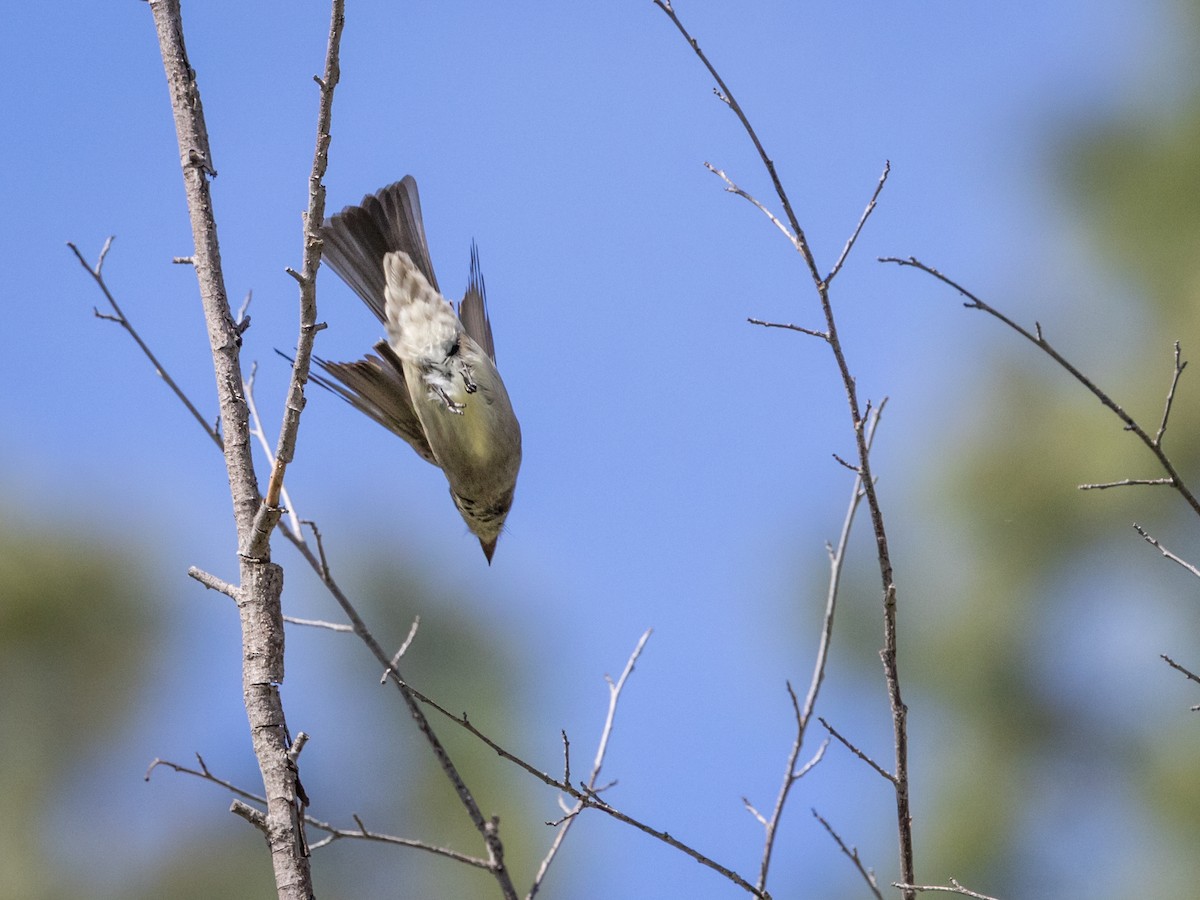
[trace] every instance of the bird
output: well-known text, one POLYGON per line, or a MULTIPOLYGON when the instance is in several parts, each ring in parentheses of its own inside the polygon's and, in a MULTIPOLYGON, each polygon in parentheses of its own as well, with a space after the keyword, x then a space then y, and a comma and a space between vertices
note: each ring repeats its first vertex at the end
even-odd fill
POLYGON ((495 350, 477 247, 472 243, 467 288, 457 307, 441 294, 428 250, 416 181, 410 174, 325 220, 320 230, 324 260, 386 327, 387 337, 374 345, 374 353, 352 363, 315 359, 324 375, 313 373, 313 379, 407 442, 420 457, 440 468, 447 479, 454 505, 480 544, 489 565, 513 501, 521 459, 521 430, 495 360, 495 350))

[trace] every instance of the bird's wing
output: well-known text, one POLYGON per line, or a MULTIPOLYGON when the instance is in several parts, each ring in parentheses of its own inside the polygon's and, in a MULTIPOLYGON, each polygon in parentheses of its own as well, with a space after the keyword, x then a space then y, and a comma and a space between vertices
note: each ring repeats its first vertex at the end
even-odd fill
POLYGON ((437 289, 424 230, 416 181, 411 175, 365 197, 360 205, 347 207, 324 222, 321 233, 324 244, 323 259, 367 304, 381 321, 386 321, 384 293, 385 287, 383 260, 387 253, 400 250, 409 256, 431 284, 437 289))
POLYGON ((494 342, 489 318, 487 313, 484 281, 479 264, 477 247, 472 243, 470 274, 467 288, 463 299, 459 305, 458 314, 465 330, 495 363, 494 342))
POLYGON ((329 362, 316 357, 316 362, 332 379, 313 374, 309 377, 318 384, 331 391, 409 443, 420 456, 431 463, 438 465, 424 431, 413 407, 401 362, 385 341, 379 341, 374 348, 379 357, 368 355, 365 359, 348 363, 329 362))

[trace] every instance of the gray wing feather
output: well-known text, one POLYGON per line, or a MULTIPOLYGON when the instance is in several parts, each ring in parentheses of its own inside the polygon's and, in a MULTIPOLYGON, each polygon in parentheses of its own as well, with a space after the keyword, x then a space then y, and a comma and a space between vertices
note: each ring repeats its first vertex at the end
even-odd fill
POLYGON ((485 286, 479 263, 477 248, 473 242, 471 250, 471 260, 469 280, 465 295, 459 306, 458 314, 465 330, 495 363, 494 341, 486 306, 485 286))
POLYGON ((379 357, 369 355, 365 359, 349 363, 332 362, 316 358, 317 365, 334 380, 313 373, 310 377, 319 385, 331 391, 409 443, 420 456, 433 464, 437 464, 422 426, 413 408, 401 362, 385 341, 380 341, 374 348, 379 357))
POLYGON ((386 321, 383 259, 388 252, 404 251, 434 287, 438 289, 429 254, 415 179, 411 175, 364 198, 360 206, 349 206, 325 221, 320 232, 324 243, 323 259, 364 301, 381 321, 386 321))

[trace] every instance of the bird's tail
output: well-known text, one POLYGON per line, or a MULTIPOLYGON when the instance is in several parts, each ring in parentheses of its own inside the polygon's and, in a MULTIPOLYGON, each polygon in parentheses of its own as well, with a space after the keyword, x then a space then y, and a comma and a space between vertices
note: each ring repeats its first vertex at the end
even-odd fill
POLYGON ((404 251, 435 290, 439 290, 428 251, 416 181, 411 175, 364 198, 360 205, 348 207, 325 221, 320 232, 324 243, 323 260, 358 294, 381 321, 386 322, 384 256, 393 251, 404 251))

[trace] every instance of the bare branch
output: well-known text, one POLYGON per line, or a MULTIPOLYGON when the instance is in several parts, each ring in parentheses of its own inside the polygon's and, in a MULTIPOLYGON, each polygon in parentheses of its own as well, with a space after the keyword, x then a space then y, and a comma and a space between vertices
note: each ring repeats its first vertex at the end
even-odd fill
MULTIPOLYGON (((315 520, 301 520, 301 524, 307 524, 312 529, 317 546, 319 561, 319 566, 317 569, 317 573, 321 578, 323 582, 330 579, 330 571, 323 544, 322 536, 315 520)), ((295 537, 302 543, 304 542, 302 533, 298 532, 295 537)))
MULTIPOLYGON (((856 472, 850 499, 836 548, 831 554, 830 573, 822 631, 813 673, 803 709, 799 717, 801 732, 806 727, 814 711, 818 693, 822 684, 831 640, 838 593, 848 545, 856 512, 865 494, 863 490, 862 475, 856 472)), ((886 396, 869 419, 866 436, 866 445, 869 450, 872 446, 881 415, 888 401, 886 396)))
POLYGON ((244 819, 262 832, 265 837, 268 833, 267 816, 261 811, 250 806, 239 800, 233 800, 230 807, 230 812, 244 819))
POLYGON ((307 627, 318 628, 341 633, 353 633, 352 627, 348 625, 329 622, 321 620, 316 620, 304 619, 285 615, 283 620, 287 623, 307 627))
MULTIPOLYGON (((275 468, 275 457, 268 442, 257 407, 254 395, 254 388, 257 369, 257 363, 252 363, 250 376, 243 383, 243 389, 250 416, 250 430, 251 436, 257 439, 273 472, 275 468)), ((301 527, 299 518, 287 490, 281 485, 283 504, 294 531, 300 532, 301 527)))
MULTIPOLYGON (((186 50, 179 0, 150 0, 170 97, 194 245, 191 261, 197 278, 214 369, 223 431, 223 448, 237 532, 240 576, 238 609, 242 634, 242 668, 244 701, 255 755, 261 772, 266 799, 265 827, 279 900, 307 900, 314 897, 308 851, 303 830, 304 794, 294 762, 288 756, 288 729, 278 686, 284 681, 283 652, 282 569, 270 560, 270 535, 279 518, 275 477, 263 504, 255 471, 240 355, 242 325, 235 323, 224 282, 215 218, 208 178, 216 176, 198 84, 186 50)), ((327 58, 336 60, 342 0, 333 0, 333 21, 327 58)))
POLYGON ((669 0, 654 0, 655 4, 667 15, 717 84, 717 96, 735 113, 752 142, 769 174, 795 237, 795 244, 803 256, 815 285, 821 283, 821 278, 814 258, 775 167, 744 111, 723 79, 701 49, 697 40, 691 36, 676 14, 669 0))
POLYGON ((796 249, 800 249, 799 242, 795 235, 769 210, 753 196, 736 185, 726 174, 723 170, 718 169, 706 161, 704 164, 707 169, 721 178, 727 184, 726 191, 737 195, 745 199, 761 211, 783 234, 796 249))
POLYGON ((831 270, 824 280, 825 285, 829 286, 843 266, 866 223, 876 206, 878 199, 890 173, 890 161, 885 161, 885 165, 871 198, 863 212, 857 225, 831 270))
POLYGON ((1179 664, 1166 654, 1160 654, 1160 657, 1171 667, 1185 675, 1188 679, 1200 684, 1200 676, 1192 672, 1188 669, 1179 664))
MULTIPOLYGON (((1170 666, 1183 674, 1191 680, 1200 684, 1200 677, 1181 665, 1165 654, 1160 654, 1161 658, 1169 664, 1170 666)), ((1192 712, 1200 711, 1200 704, 1190 706, 1192 712)))
MULTIPOLYGON (((397 687, 410 714, 434 754, 441 769, 454 788, 456 794, 488 850, 487 868, 496 880, 506 900, 517 900, 517 895, 504 861, 503 845, 494 822, 485 817, 443 744, 434 731, 418 700, 425 702, 427 698, 411 689, 396 670, 392 669, 390 679, 397 687)), ((333 577, 320 544, 320 533, 310 521, 317 539, 320 556, 314 553, 302 536, 285 527, 279 531, 296 549, 317 575, 348 618, 353 631, 385 670, 391 667, 392 660, 373 635, 354 605, 333 577)))
POLYGON ((288 759, 294 764, 296 764, 303 749, 311 738, 307 732, 301 731, 297 735, 287 753, 288 759))
MULTIPOLYGON (((828 746, 828 738, 823 742, 814 757, 798 771, 796 767, 801 753, 808 724, 812 717, 823 680, 831 643, 839 586, 855 514, 864 496, 861 479, 859 474, 854 480, 851 496, 836 549, 830 549, 830 574, 821 634, 812 676, 804 704, 802 709, 791 684, 786 684, 797 722, 797 734, 789 753, 784 780, 777 795, 771 818, 766 820, 747 804, 765 827, 764 849, 761 860, 758 887, 765 888, 776 836, 784 807, 793 785, 819 762, 828 746)), ((868 448, 872 445, 881 414, 887 402, 886 397, 870 417, 866 438, 868 448)))
MULTIPOLYGON (((404 838, 368 829, 357 814, 352 817, 358 827, 354 829, 342 828, 307 814, 303 817, 305 824, 328 834, 326 838, 309 846, 312 851, 341 839, 364 840, 422 850, 478 868, 489 869, 489 862, 448 848, 413 839, 404 838)), ((156 758, 150 765, 144 777, 148 781, 154 769, 160 766, 170 768, 178 773, 193 776, 217 785, 240 798, 230 810, 259 827, 265 822, 262 812, 244 801, 262 806, 266 805, 265 799, 230 782, 214 776, 197 753, 200 769, 194 769, 166 760, 156 758)), ((300 738, 298 734, 296 746, 300 746, 300 738)))
POLYGON ((893 886, 900 889, 918 892, 945 892, 968 897, 978 900, 997 900, 997 898, 975 892, 964 887, 955 879, 951 877, 949 886, 918 885, 893 882, 893 886))
POLYGON ((767 321, 751 317, 746 320, 751 324, 758 325, 763 327, 785 329, 799 332, 828 341, 829 337, 827 333, 820 331, 789 323, 779 323, 767 321))
MULTIPOLYGON (((301 413, 304 407, 304 385, 307 381, 315 334, 323 327, 317 323, 316 278, 322 251, 320 228, 324 220, 325 190, 323 179, 328 163, 334 90, 340 78, 339 50, 344 21, 344 0, 332 0, 331 19, 323 77, 315 79, 319 89, 316 145, 309 182, 309 205, 304 218, 304 245, 301 275, 296 276, 299 286, 300 323, 295 358, 268 487, 257 515, 253 532, 257 542, 248 550, 253 556, 266 544, 280 498, 286 467, 293 460, 301 413)), ((299 532, 299 523, 293 520, 293 528, 299 532)))
POLYGON ((400 660, 405 654, 411 645, 416 636, 420 622, 420 615, 414 617, 407 636, 391 659, 390 664, 381 677, 380 684, 384 684, 394 671, 395 672, 400 660))
POLYGON ((855 755, 865 762, 879 774, 889 782, 896 783, 896 776, 884 769, 863 751, 842 735, 823 718, 818 716, 818 721, 827 729, 830 734, 840 742, 855 755))
POLYGON ((865 866, 860 858, 856 848, 849 847, 827 821, 814 808, 811 813, 822 825, 834 840, 840 849, 851 861, 867 883, 873 895, 879 900, 883 900, 877 881, 872 871, 865 866))
MULTIPOLYGON (((884 646, 880 654, 892 717, 895 763, 894 784, 901 873, 906 882, 914 881, 914 858, 908 772, 907 709, 901 694, 897 645, 897 590, 882 509, 875 487, 866 440, 866 424, 870 409, 864 411, 858 400, 857 385, 841 343, 829 291, 828 280, 822 278, 805 236, 771 160, 753 128, 727 85, 680 21, 669 0, 654 0, 655 4, 667 14, 718 84, 718 95, 735 112, 753 143, 776 188, 797 246, 805 260, 825 318, 825 339, 833 355, 844 388, 856 442, 858 465, 850 467, 860 475, 876 541, 876 551, 883 597, 884 646)), ((905 892, 904 900, 912 900, 912 892, 905 892)), ((847 248, 839 261, 839 265, 850 252, 847 248)), ((849 243, 857 241, 857 230, 849 243)), ((874 196, 867 212, 873 208, 874 196)))
POLYGON ((248 290, 242 304, 237 311, 235 318, 235 325, 239 335, 244 334, 248 328, 251 320, 247 314, 253 295, 253 290, 248 290))
POLYGON ((1078 490, 1102 490, 1111 488, 1137 485, 1138 486, 1175 486, 1170 478, 1159 478, 1157 479, 1123 479, 1118 481, 1101 483, 1089 483, 1078 485, 1078 490))
POLYGON ((210 425, 185 393, 169 374, 122 311, 107 285, 102 274, 103 263, 111 247, 114 238, 110 236, 105 242, 95 267, 90 267, 74 243, 67 244, 83 267, 88 271, 105 297, 113 311, 113 315, 103 314, 94 309, 95 317, 108 321, 115 322, 123 328, 135 342, 154 367, 156 373, 172 391, 219 449, 223 449, 222 439, 217 429, 210 425))
POLYGON ((1174 400, 1176 389, 1181 375, 1187 363, 1181 360, 1181 346, 1179 341, 1174 341, 1174 363, 1172 380, 1166 396, 1162 418, 1154 439, 1154 446, 1160 446, 1166 430, 1169 417, 1174 400))
POLYGON ((769 894, 758 889, 737 873, 663 831, 654 828, 618 810, 600 797, 603 787, 592 789, 585 784, 578 787, 556 779, 505 748, 473 724, 466 715, 456 715, 409 684, 403 683, 404 689, 422 703, 427 705, 477 738, 497 754, 547 785, 556 789, 583 803, 584 808, 596 809, 682 852, 703 865, 714 870, 755 897, 768 898, 769 894))
MULTIPOLYGON (((630 656, 620 676, 615 683, 608 679, 610 697, 607 713, 591 771, 585 787, 587 792, 595 792, 614 725, 617 707, 621 693, 653 630, 648 628, 642 635, 630 656)), ((559 822, 555 836, 537 871, 526 899, 531 900, 538 893, 551 865, 576 818, 587 804, 580 798, 559 822)), ((565 783, 570 784, 569 742, 563 731, 565 783)))
POLYGON ((1188 562, 1167 549, 1155 538, 1147 532, 1137 523, 1133 523, 1133 528, 1150 544, 1160 551, 1163 556, 1183 567, 1196 576, 1200 578, 1200 568, 1188 562))
POLYGON ((862 474, 861 467, 849 462, 836 453, 831 453, 832 458, 842 466, 851 472, 856 474, 860 479, 862 474))
POLYGON ((198 280, 213 361, 224 434, 224 448, 240 541, 244 537, 258 502, 258 489, 248 442, 248 412, 241 393, 240 350, 225 287, 208 179, 215 174, 198 84, 187 55, 178 0, 151 0, 149 5, 155 21, 171 99, 194 243, 191 259, 198 280))
POLYGON ((239 588, 197 567, 189 567, 188 575, 209 589, 217 591, 231 598, 236 602, 239 598, 239 588))
POLYGON ((1153 437, 1119 405, 1053 347, 1044 337, 1040 325, 1035 323, 1035 332, 1030 332, 944 274, 914 258, 883 257, 880 261, 915 268, 928 274, 950 287, 968 300, 963 304, 968 308, 981 310, 1002 322, 1048 355, 1089 391, 1122 422, 1126 430, 1134 433, 1153 454, 1168 477, 1170 483, 1196 514, 1200 516, 1200 501, 1186 485, 1161 446, 1161 439, 1174 395, 1175 386, 1184 366, 1178 362, 1157 435, 1153 437))

